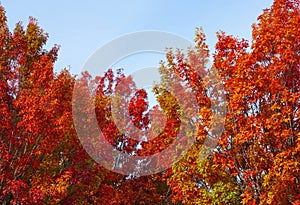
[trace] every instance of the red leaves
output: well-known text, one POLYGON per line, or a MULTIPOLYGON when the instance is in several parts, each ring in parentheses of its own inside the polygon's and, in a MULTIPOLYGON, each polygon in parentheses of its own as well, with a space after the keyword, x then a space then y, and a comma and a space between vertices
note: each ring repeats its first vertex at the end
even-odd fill
POLYGON ((135 93, 133 99, 132 97, 128 106, 128 111, 134 126, 138 128, 138 129, 147 128, 148 122, 149 124, 149 119, 148 115, 144 115, 148 108, 147 95, 147 94, 145 90, 141 89, 142 90, 139 90, 135 93))
POLYGON ((3 196, 12 194, 13 197, 10 199, 9 203, 14 204, 27 204, 27 198, 26 194, 28 193, 28 184, 21 180, 9 180, 3 190, 2 192, 3 196))
POLYGON ((32 188, 31 191, 32 201, 31 203, 38 204, 42 204, 44 197, 45 199, 45 194, 42 192, 43 191, 37 188, 32 188))
POLYGON ((9 183, 8 184, 9 188, 8 189, 13 195, 19 193, 23 193, 21 192, 25 190, 25 192, 28 188, 27 184, 24 181, 18 180, 11 180, 7 182, 9 183))

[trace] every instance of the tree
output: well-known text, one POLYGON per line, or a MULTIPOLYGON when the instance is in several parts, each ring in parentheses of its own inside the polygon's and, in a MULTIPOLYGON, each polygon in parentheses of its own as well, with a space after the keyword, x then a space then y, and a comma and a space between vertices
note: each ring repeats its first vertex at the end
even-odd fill
POLYGON ((94 168, 94 164, 79 143, 72 121, 72 90, 75 78, 67 70, 63 70, 58 74, 54 74, 53 65, 57 58, 58 46, 54 46, 50 51, 43 49, 47 39, 47 34, 37 25, 37 21, 31 17, 26 30, 19 22, 16 26, 13 33, 9 32, 3 7, 0 7, 1 40, 0 47, 1 51, 0 66, 0 102, 1 106, 0 135, 0 145, 1 149, 0 158, 0 201, 4 204, 48 204, 61 203, 65 200, 77 199, 83 197, 82 201, 87 200, 90 189, 95 187, 101 178, 102 169, 98 167, 94 168), (78 195, 78 191, 82 191, 83 195, 78 195), (84 181, 89 181, 85 186, 84 181))
POLYGON ((56 121, 61 117, 63 113, 58 113, 56 119, 54 116, 54 111, 57 106, 53 98, 52 87, 52 83, 55 79, 53 75, 53 64, 57 57, 58 46, 53 47, 50 51, 42 50, 48 36, 38 27, 35 19, 31 18, 26 30, 24 30, 21 24, 17 24, 13 34, 8 31, 4 9, 0 7, 1 25, 1 94, 1 134, 0 138, 1 144, 1 178, 0 186, 1 194, 1 200, 5 203, 19 203, 22 201, 39 201, 42 197, 39 187, 33 185, 29 183, 30 179, 31 169, 39 164, 39 160, 43 157, 43 153, 50 153, 55 148, 58 141, 54 137, 57 131, 52 127, 56 121), (28 197, 33 191, 38 194, 30 199, 28 197), (49 119, 49 115, 54 117, 49 119))
MULTIPOLYGON (((100 202, 112 204, 147 204, 169 202, 166 182, 161 180, 161 174, 157 175, 140 176, 139 168, 132 169, 131 164, 118 155, 116 156, 111 153, 111 149, 107 148, 107 142, 119 151, 132 156, 152 154, 155 150, 152 146, 148 146, 136 136, 145 136, 149 137, 149 129, 148 125, 151 117, 151 113, 147 112, 147 97, 146 92, 142 89, 138 90, 135 85, 131 77, 126 77, 120 69, 115 73, 110 69, 102 76, 92 77, 89 73, 85 72, 78 78, 75 86, 73 104, 73 109, 76 116, 75 121, 77 125, 77 133, 80 135, 81 141, 92 157, 97 161, 100 153, 100 158, 102 165, 106 160, 108 164, 107 166, 111 171, 106 172, 99 186, 93 190, 90 198, 90 202, 98 203, 100 202), (122 169, 128 168, 131 172, 128 176, 118 173, 122 169), (104 138, 99 137, 99 131, 94 127, 99 127, 104 138), (88 103, 86 99, 90 99, 92 103, 88 103), (138 145, 142 142, 141 149, 138 145), (96 120, 95 122, 94 113, 96 114, 96 120)), ((160 137, 154 145, 159 145, 166 137, 160 137)))
MULTIPOLYGON (((54 46, 49 52, 43 48, 47 40, 47 35, 38 25, 36 20, 31 17, 26 30, 19 22, 12 34, 7 28, 4 8, 0 6, 0 22, 1 26, 0 41, 1 56, 0 89, 1 118, 0 123, 0 145, 1 149, 0 158, 0 201, 4 204, 72 204, 77 203, 82 204, 97 203, 101 202, 111 204, 130 204, 153 203, 161 201, 166 191, 157 177, 151 177, 128 178, 123 175, 112 172, 105 169, 88 156, 77 137, 72 118, 72 98, 75 79, 66 69, 57 74, 53 73, 53 66, 57 57, 58 47, 54 46)), ((101 128, 107 127, 104 132, 108 141, 115 145, 120 141, 125 145, 129 138, 120 134, 112 122, 111 113, 105 110, 110 106, 115 83, 126 77, 119 71, 116 78, 110 69, 101 77, 97 77, 96 106, 97 119, 101 128)), ((129 96, 123 96, 123 100, 132 104, 130 116, 135 116, 133 122, 146 127, 146 117, 140 119, 141 115, 133 109, 140 106, 143 113, 143 102, 146 97, 142 91, 138 91, 136 100, 130 100, 129 96)), ((123 151, 132 152, 135 144, 129 143, 128 147, 124 145, 123 151)), ((136 92, 134 88, 127 88, 129 93, 136 92)), ((89 81, 89 75, 85 74, 83 80, 89 81)), ((132 84, 131 78, 127 79, 128 85, 132 84)))
MULTIPOLYGON (((258 23, 253 25, 253 38, 251 48, 246 40, 241 40, 227 35, 223 32, 219 32, 214 56, 214 67, 218 70, 226 91, 228 106, 228 112, 226 118, 225 129, 216 148, 206 161, 197 163, 199 149, 191 150, 181 162, 173 166, 173 174, 168 181, 172 189, 173 199, 187 204, 200 203, 222 204, 226 203, 235 204, 291 204, 299 204, 300 199, 299 168, 299 137, 300 133, 299 126, 299 102, 300 97, 299 88, 300 67, 299 50, 300 18, 299 1, 287 0, 275 0, 271 8, 264 10, 263 14, 258 17, 258 23)), ((186 67, 179 62, 175 63, 175 67, 178 72, 186 72, 187 68, 191 63, 191 53, 185 60, 186 67)), ((173 53, 171 59, 178 59, 173 53)), ((187 79, 191 85, 192 80, 187 79)), ((174 71, 169 65, 169 70, 174 71)))
MULTIPOLYGON (((199 117, 190 119, 197 122, 196 125, 198 125, 194 144, 184 157, 177 163, 172 166, 172 170, 166 180, 172 191, 171 197, 174 203, 181 202, 185 204, 207 204, 212 203, 229 204, 233 204, 238 201, 237 192, 238 189, 234 183, 232 177, 224 171, 214 169, 211 156, 206 160, 205 155, 214 150, 222 130, 222 126, 226 112, 225 95, 222 93, 223 89, 222 83, 218 82, 219 80, 214 68, 208 70, 207 65, 209 58, 209 52, 208 47, 205 42, 205 36, 201 28, 196 29, 195 47, 189 49, 186 58, 180 50, 173 52, 171 49, 167 55, 167 62, 162 64, 160 71, 162 75, 162 84, 157 86, 164 88, 166 83, 172 82, 172 77, 178 75, 176 81, 185 85, 185 92, 191 92, 195 95, 197 100, 195 106, 199 107, 196 113, 199 117)), ((187 103, 189 108, 191 104, 187 103)), ((185 112, 184 108, 181 113, 185 112)), ((158 96, 162 95, 158 92, 158 96)))

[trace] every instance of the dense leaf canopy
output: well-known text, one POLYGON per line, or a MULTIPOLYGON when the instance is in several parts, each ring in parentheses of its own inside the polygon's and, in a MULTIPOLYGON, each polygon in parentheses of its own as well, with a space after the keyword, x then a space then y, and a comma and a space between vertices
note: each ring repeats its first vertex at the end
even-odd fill
MULTIPOLYGON (((102 76, 94 78, 85 71, 80 77, 72 75, 65 69, 58 73, 53 73, 53 65, 57 59, 59 47, 55 45, 51 50, 44 49, 48 36, 39 26, 36 19, 31 18, 26 28, 19 22, 13 31, 9 31, 4 8, 0 6, 0 200, 1 204, 179 204, 300 204, 300 14, 300 0, 275 0, 270 8, 264 10, 252 27, 252 40, 239 39, 223 32, 218 32, 215 52, 210 56, 204 33, 201 28, 197 28, 195 34, 195 44, 186 54, 180 50, 170 49, 160 67, 161 82, 152 87, 160 106, 148 110, 147 93, 142 89, 137 89, 131 77, 126 77, 121 70, 114 71, 110 69, 102 76), (197 108, 197 127, 193 146, 179 161, 166 170, 157 174, 143 176, 133 173, 127 176, 105 169, 88 155, 77 136, 72 115, 72 99, 75 82, 79 82, 80 93, 78 100, 83 99, 87 93, 92 95, 95 103, 94 107, 80 107, 84 112, 89 113, 91 108, 95 109, 98 125, 107 141, 120 151, 133 155, 146 156, 158 153, 170 146, 178 134, 182 124, 189 124, 192 120, 185 116, 191 106, 197 108), (213 116, 212 99, 208 87, 214 79, 207 80, 204 76, 218 73, 219 84, 224 88, 222 95, 226 97, 226 110, 224 130, 219 136, 211 136, 218 140, 216 144, 209 146, 205 144, 212 123, 219 119, 213 116), (192 93, 196 98, 196 103, 187 98, 182 105, 167 89, 171 83, 174 90, 185 87, 177 92, 192 93), (133 125, 146 135, 149 141, 140 141, 129 136, 137 129, 131 130, 133 125), (127 124, 117 118, 118 113, 131 120, 127 124), (208 152, 206 158, 199 157, 205 148, 208 152), (212 68, 206 69, 209 59, 213 59, 212 68)), ((191 133, 188 129, 181 138, 182 147, 191 133)), ((158 164, 166 164, 165 157, 154 162, 158 164)), ((89 120, 89 114, 80 120, 89 120)), ((179 143, 177 150, 182 149, 179 143)))

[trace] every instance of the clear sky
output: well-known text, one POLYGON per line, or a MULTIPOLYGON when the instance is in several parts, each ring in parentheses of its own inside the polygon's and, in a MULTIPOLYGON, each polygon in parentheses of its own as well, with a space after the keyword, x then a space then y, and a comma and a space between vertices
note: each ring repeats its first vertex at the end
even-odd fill
POLYGON ((141 1, 136 0, 120 1, 112 0, 108 1, 94 0, 81 1, 59 0, 44 1, 30 0, 0 0, 1 4, 5 7, 7 14, 9 25, 12 30, 16 22, 21 21, 27 24, 29 15, 37 18, 41 27, 49 34, 49 38, 47 46, 49 48, 54 44, 61 45, 59 59, 55 65, 56 71, 68 66, 73 74, 79 73, 90 55, 94 53, 99 47, 121 35, 137 31, 150 30, 158 30, 170 32, 179 35, 193 41, 195 27, 202 26, 207 36, 208 43, 212 52, 216 41, 216 32, 222 30, 229 34, 247 39, 251 39, 251 26, 256 20, 257 16, 261 14, 263 9, 268 7, 272 4, 273 0, 220 0, 176 1, 164 0, 141 1))

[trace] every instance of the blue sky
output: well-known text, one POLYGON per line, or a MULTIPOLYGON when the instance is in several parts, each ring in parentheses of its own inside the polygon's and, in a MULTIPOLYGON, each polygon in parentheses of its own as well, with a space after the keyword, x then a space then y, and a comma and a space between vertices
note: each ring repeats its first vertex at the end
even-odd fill
MULTIPOLYGON (((37 18, 41 27, 49 34, 49 38, 47 46, 49 48, 54 44, 61 45, 59 59, 55 65, 56 71, 68 66, 73 74, 79 73, 90 55, 106 43, 122 35, 136 31, 151 30, 157 30, 170 32, 179 35, 193 41, 195 27, 202 26, 207 36, 207 41, 212 52, 216 41, 216 32, 222 30, 229 34, 247 39, 251 39, 251 25, 255 22, 258 15, 262 13, 262 9, 269 7, 273 1, 269 0, 220 0, 186 1, 161 1, 157 0, 147 1, 118 1, 114 0, 108 1, 91 0, 84 1, 53 0, 51 1, 44 1, 28 0, 24 1, 18 0, 0 0, 6 11, 10 28, 13 28, 16 22, 21 21, 27 24, 29 15, 37 18)), ((155 60, 162 56, 151 58, 155 60)))

